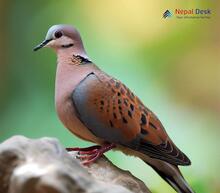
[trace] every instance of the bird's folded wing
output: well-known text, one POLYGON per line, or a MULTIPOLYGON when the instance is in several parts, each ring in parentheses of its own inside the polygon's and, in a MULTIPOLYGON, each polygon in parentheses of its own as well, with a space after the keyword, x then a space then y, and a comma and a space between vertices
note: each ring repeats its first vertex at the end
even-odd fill
POLYGON ((72 97, 79 119, 83 122, 92 133, 98 137, 113 143, 117 143, 143 153, 151 157, 163 160, 175 165, 186 165, 190 164, 190 160, 175 146, 166 133, 161 123, 153 113, 143 105, 143 104, 127 87, 120 82, 102 73, 97 74, 92 73, 82 80, 73 92, 72 97))

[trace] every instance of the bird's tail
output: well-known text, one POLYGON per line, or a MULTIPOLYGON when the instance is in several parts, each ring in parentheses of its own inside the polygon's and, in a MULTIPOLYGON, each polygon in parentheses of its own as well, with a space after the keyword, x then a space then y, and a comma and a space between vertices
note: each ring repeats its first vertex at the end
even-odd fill
POLYGON ((163 161, 154 159, 152 159, 149 161, 150 160, 144 161, 148 164, 166 181, 178 192, 181 193, 194 193, 194 192, 184 178, 179 169, 178 166, 173 165, 163 161))

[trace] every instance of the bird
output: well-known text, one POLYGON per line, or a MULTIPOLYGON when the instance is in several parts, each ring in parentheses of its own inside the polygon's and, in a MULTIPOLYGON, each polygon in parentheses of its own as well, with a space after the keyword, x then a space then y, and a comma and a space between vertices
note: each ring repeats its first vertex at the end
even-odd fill
POLYGON ((34 52, 45 47, 52 48, 55 52, 57 56, 57 64, 55 86, 55 105, 58 116, 65 127, 70 130, 73 134, 82 139, 97 144, 90 147, 81 147, 67 148, 68 151, 79 151, 79 155, 84 156, 83 164, 88 165, 94 162, 110 149, 121 151, 127 155, 138 157, 153 168, 164 180, 178 192, 183 193, 193 193, 192 189, 183 176, 178 166, 186 166, 191 164, 190 160, 174 143, 168 135, 164 127, 156 115, 142 103, 142 102, 125 84, 101 70, 96 64, 91 61, 86 52, 79 32, 75 27, 65 24, 58 24, 50 27, 43 42, 36 46, 34 52))

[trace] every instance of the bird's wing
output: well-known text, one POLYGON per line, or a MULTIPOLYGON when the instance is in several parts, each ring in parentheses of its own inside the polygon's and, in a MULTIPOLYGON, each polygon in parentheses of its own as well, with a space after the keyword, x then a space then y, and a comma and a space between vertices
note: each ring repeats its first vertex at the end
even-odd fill
POLYGON ((142 103, 127 87, 120 82, 105 74, 101 73, 91 73, 81 81, 73 92, 72 96, 73 104, 74 104, 79 118, 94 135, 109 142, 117 143, 143 153, 151 157, 163 160, 175 165, 186 165, 190 164, 190 161, 185 154, 180 151, 169 138, 158 118, 148 109, 142 103))

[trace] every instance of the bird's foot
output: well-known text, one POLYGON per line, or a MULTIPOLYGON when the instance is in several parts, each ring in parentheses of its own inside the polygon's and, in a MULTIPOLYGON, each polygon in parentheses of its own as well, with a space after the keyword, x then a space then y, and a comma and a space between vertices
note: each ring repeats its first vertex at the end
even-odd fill
POLYGON ((115 144, 111 144, 107 143, 102 146, 97 146, 99 145, 89 147, 87 148, 67 148, 68 151, 78 151, 77 159, 78 158, 83 161, 82 162, 83 165, 88 165, 94 162, 98 159, 106 152, 112 149, 117 146, 115 144))
POLYGON ((101 146, 99 145, 95 145, 93 146, 92 146, 84 148, 77 147, 73 148, 66 148, 66 149, 68 152, 73 151, 83 152, 87 152, 95 149, 101 148, 101 146))

